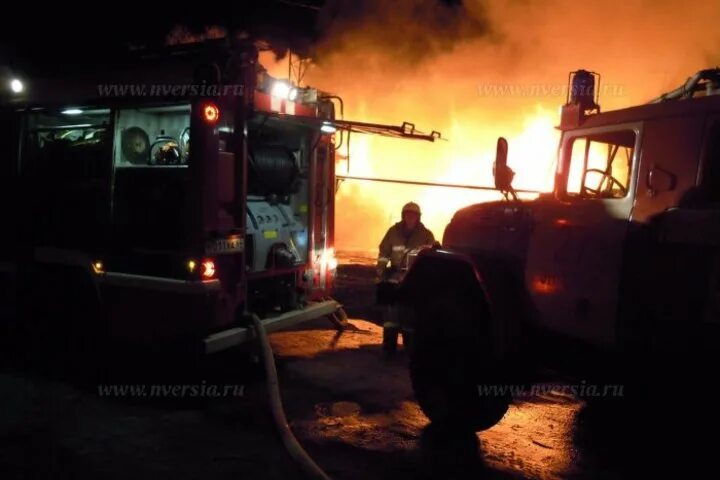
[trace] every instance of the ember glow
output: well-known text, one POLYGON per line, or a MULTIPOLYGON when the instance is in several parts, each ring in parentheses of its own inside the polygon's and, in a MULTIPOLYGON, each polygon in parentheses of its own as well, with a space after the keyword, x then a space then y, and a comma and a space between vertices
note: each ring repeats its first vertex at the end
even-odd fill
MULTIPOLYGON (((563 0, 510 2, 470 0, 451 7, 430 0, 399 0, 390 8, 378 0, 359 2, 336 0, 333 11, 353 10, 353 15, 328 18, 326 41, 317 47, 316 62, 309 69, 303 82, 343 96, 346 119, 399 125, 408 120, 424 131, 439 130, 446 140, 432 144, 352 134, 348 161, 340 160, 337 173, 357 176, 485 186, 491 186, 496 140, 501 135, 509 139, 509 165, 515 172, 515 188, 546 191, 551 189, 558 137, 559 107, 566 101, 568 72, 583 67, 601 73, 600 103, 604 111, 642 103, 682 83, 693 72, 720 63, 720 30, 703 26, 720 16, 720 3, 694 0, 683 3, 665 0, 650 3, 638 0, 604 2, 601 9, 594 4, 563 0), (357 15, 358 3, 366 5, 364 13, 357 15)), ((336 242, 340 250, 373 250, 389 225, 398 220, 401 205, 412 200, 421 204, 424 223, 440 238, 454 211, 466 205, 500 198, 496 192, 351 181, 341 183, 337 197, 336 242)), ((339 153, 348 154, 346 140, 339 153)), ((287 76, 287 63, 282 63, 281 71, 287 76)))

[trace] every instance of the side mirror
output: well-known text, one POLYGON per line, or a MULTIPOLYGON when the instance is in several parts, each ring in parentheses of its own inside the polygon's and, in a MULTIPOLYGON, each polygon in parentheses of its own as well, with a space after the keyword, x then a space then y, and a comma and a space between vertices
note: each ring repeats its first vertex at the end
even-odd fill
POLYGON ((671 191, 675 189, 677 180, 675 175, 668 171, 658 166, 653 166, 648 174, 647 181, 647 186, 649 195, 653 196, 663 192, 671 191))
POLYGON ((502 191, 507 191, 511 190, 511 186, 514 175, 514 171, 507 166, 508 148, 508 141, 503 137, 499 137, 497 142, 496 157, 493 169, 495 188, 502 191))

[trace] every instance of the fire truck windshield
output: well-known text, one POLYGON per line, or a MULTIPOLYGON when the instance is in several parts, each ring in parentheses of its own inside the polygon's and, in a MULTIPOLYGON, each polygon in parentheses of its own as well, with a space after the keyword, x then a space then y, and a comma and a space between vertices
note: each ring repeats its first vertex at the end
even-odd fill
POLYGON ((636 135, 633 130, 621 131, 575 137, 567 144, 564 163, 569 166, 566 182, 566 193, 570 196, 589 198, 600 198, 613 199, 622 198, 627 195, 631 173, 633 153, 636 135))

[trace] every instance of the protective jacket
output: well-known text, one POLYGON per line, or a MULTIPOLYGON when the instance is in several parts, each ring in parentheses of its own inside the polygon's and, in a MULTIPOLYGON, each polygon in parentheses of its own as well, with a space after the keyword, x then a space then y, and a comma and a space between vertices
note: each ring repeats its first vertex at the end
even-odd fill
POLYGON ((402 222, 398 222, 389 229, 382 240, 379 246, 379 253, 377 265, 378 273, 381 277, 390 266, 393 269, 399 269, 403 268, 406 254, 409 251, 425 245, 430 246, 434 244, 435 240, 431 231, 425 227, 422 223, 418 223, 414 230, 410 232, 406 232, 402 222))

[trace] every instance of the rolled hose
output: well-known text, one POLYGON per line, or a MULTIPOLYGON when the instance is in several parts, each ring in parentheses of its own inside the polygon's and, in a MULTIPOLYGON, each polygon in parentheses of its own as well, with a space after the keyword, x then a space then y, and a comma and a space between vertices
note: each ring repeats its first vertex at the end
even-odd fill
POLYGON ((329 476, 320 468, 301 446, 289 427, 283 408, 278 379, 272 348, 267 335, 261 321, 257 315, 253 314, 251 316, 259 342, 266 373, 266 380, 272 415, 278 432, 287 451, 293 460, 298 464, 309 479, 326 480, 331 480, 329 476))

